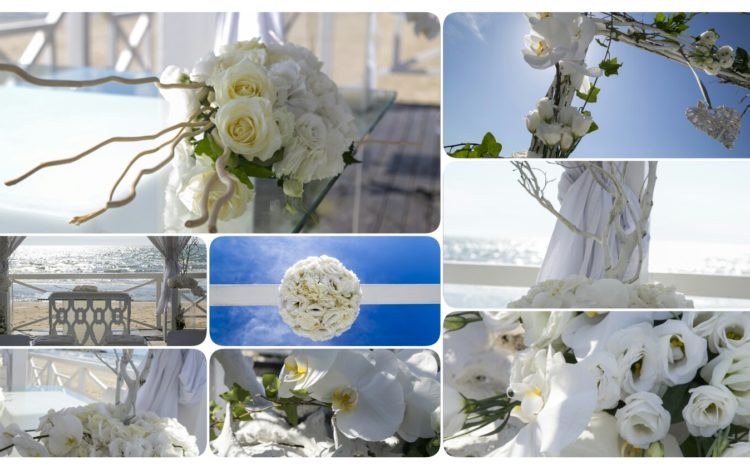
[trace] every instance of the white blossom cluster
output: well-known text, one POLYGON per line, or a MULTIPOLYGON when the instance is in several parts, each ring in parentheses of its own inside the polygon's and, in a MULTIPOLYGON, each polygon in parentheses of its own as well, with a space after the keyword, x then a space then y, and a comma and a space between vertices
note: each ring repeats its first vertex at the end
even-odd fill
MULTIPOLYGON (((198 91, 188 90, 166 90, 162 92, 183 121, 202 109, 212 109, 211 120, 214 125, 210 132, 213 142, 222 149, 229 148, 232 154, 271 171, 274 177, 283 181, 284 193, 291 197, 302 197, 304 183, 341 174, 345 166, 343 157, 357 137, 358 133, 353 114, 333 81, 321 70, 322 64, 310 50, 293 44, 264 44, 258 38, 225 46, 219 55, 210 54, 201 59, 190 72, 171 67, 162 74, 162 82, 188 81, 207 85, 198 91)), ((195 215, 200 215, 203 193, 209 191, 209 207, 213 205, 224 192, 224 184, 216 180, 208 186, 216 172, 216 159, 197 152, 194 144, 187 144, 187 154, 174 164, 175 171, 179 171, 174 183, 177 199, 195 215)), ((230 176, 236 180, 235 191, 231 198, 220 210, 219 219, 229 220, 242 216, 254 195, 252 183, 234 173, 230 176)), ((231 169, 242 172, 244 167, 240 164, 231 169)), ((248 177, 253 177, 253 173, 243 173, 248 177)))
POLYGON ((716 44, 718 37, 717 33, 712 30, 707 30, 700 35, 695 43, 694 48, 689 54, 689 60, 691 64, 700 68, 710 75, 715 75, 724 69, 729 69, 733 67, 735 56, 734 49, 728 45, 717 47, 716 44))
POLYGON ((221 456, 366 456, 374 454, 393 456, 403 455, 405 442, 413 442, 421 438, 433 438, 440 434, 440 377, 438 360, 434 352, 426 350, 405 350, 397 351, 380 349, 371 351, 347 350, 299 350, 287 356, 279 376, 278 398, 302 397, 303 401, 327 404, 326 408, 317 410, 294 428, 271 415, 256 413, 251 421, 239 423, 236 431, 225 421, 222 432, 211 444, 213 451, 221 456))
POLYGON ((561 279, 546 280, 530 288, 528 292, 521 298, 508 304, 508 308, 607 308, 671 308, 676 309, 693 307, 693 302, 680 293, 673 287, 657 283, 635 284, 628 284, 616 279, 603 279, 593 280, 578 274, 561 279))
MULTIPOLYGON (((681 444, 688 438, 712 438, 712 456, 750 456, 750 444, 746 437, 750 421, 750 314, 735 312, 630 312, 590 313, 547 311, 482 313, 485 327, 502 332, 521 331, 526 348, 514 354, 507 392, 518 403, 511 412, 511 417, 524 425, 514 438, 493 453, 502 456, 562 455, 569 456, 682 456, 681 444)), ((446 422, 451 422, 455 433, 466 418, 464 407, 459 403, 450 414, 446 398, 446 422)))
POLYGON ((337 259, 324 255, 317 257, 309 257, 297 262, 285 272, 279 288, 279 312, 284 322, 298 335, 317 341, 329 340, 342 334, 350 328, 358 317, 362 293, 359 278, 337 259))
POLYGON ((59 411, 50 410, 40 421, 36 438, 14 424, 4 427, 0 423, 0 449, 5 449, 0 456, 7 455, 14 449, 23 457, 176 457, 199 456, 199 450, 195 439, 176 419, 160 417, 153 413, 148 412, 136 416, 126 424, 123 420, 121 409, 111 404, 96 403, 84 406, 69 408, 59 411))
POLYGON ((593 123, 591 117, 583 114, 580 110, 572 106, 556 106, 550 98, 544 97, 538 101, 536 109, 529 112, 526 117, 526 123, 527 129, 547 146, 554 147, 558 145, 564 151, 568 151, 584 136, 588 133, 593 123))

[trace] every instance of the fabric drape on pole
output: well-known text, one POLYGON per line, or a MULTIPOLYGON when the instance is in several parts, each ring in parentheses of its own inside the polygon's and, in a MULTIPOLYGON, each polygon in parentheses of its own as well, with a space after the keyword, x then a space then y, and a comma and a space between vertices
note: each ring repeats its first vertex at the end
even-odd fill
POLYGON ((9 259, 12 254, 24 240, 25 236, 17 236, 13 237, 0 237, 0 335, 9 332, 10 326, 10 295, 11 285, 9 277, 9 259))
POLYGON ((208 420, 207 415, 208 406, 207 397, 207 366, 205 356, 198 350, 167 350, 153 351, 153 358, 149 372, 145 378, 145 382, 138 392, 135 405, 137 413, 151 411, 162 417, 176 418, 195 437, 201 452, 206 448, 208 420))
POLYGON ((165 261, 165 265, 162 282, 161 294, 157 301, 157 305, 155 314, 156 318, 157 328, 161 328, 168 329, 166 322, 169 317, 166 312, 172 311, 171 319, 174 320, 179 312, 179 290, 175 289, 169 288, 167 283, 169 279, 179 273, 179 267, 178 262, 180 253, 183 251, 190 241, 192 237, 182 236, 150 236, 149 239, 164 257, 165 261), (162 326, 162 319, 164 319, 164 326, 162 326))
MULTIPOLYGON (((604 232, 613 203, 613 198, 594 178, 585 166, 571 162, 564 162, 565 170, 558 186, 558 199, 560 203, 560 213, 580 229, 600 235, 604 232)), ((604 254, 601 245, 590 239, 574 233, 558 220, 555 226, 537 281, 564 278, 571 275, 582 275, 592 279, 601 279, 604 275, 604 254)), ((626 209, 618 221, 625 233, 631 233, 636 228, 636 221, 640 216, 641 212, 638 194, 624 182, 625 178, 623 173, 623 189, 632 213, 626 209)), ((615 263, 619 257, 620 247, 615 239, 617 230, 612 228, 609 241, 611 262, 615 263)), ((623 279, 632 278, 638 266, 638 251, 634 250, 623 279)), ((605 169, 614 174, 622 174, 625 170, 625 162, 604 162, 605 169)), ((640 240, 645 259, 648 255, 649 235, 640 240)))

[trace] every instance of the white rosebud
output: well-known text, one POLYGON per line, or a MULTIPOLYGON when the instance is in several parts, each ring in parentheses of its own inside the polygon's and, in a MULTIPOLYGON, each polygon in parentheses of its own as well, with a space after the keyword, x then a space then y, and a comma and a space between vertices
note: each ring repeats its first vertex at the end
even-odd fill
POLYGON ((704 385, 689 390, 690 398, 687 404, 683 409, 682 414, 690 434, 697 436, 710 437, 718 431, 730 425, 735 416, 738 404, 733 394, 726 388, 709 385, 704 385))
POLYGON ((266 71, 263 67, 249 60, 245 59, 217 74, 212 80, 214 87, 216 103, 221 107, 240 97, 260 97, 265 98, 272 104, 276 101, 276 93, 273 85, 270 80, 266 71))
POLYGON ((718 38, 717 34, 714 31, 708 30, 700 34, 698 39, 698 43, 703 46, 708 47, 714 46, 718 38))
POLYGON ((574 118, 581 115, 577 108, 570 106, 565 106, 560 109, 558 113, 558 117, 557 121, 561 124, 565 126, 571 126, 574 118))
POLYGON ((663 379, 668 385, 678 385, 690 382, 695 376, 700 368, 706 364, 708 359, 707 350, 707 341, 690 330, 684 322, 677 320, 668 320, 653 329, 658 338, 658 345, 661 350, 662 369, 663 379))
POLYGON ((545 97, 538 101, 537 105, 537 109, 540 116, 544 121, 548 121, 553 118, 554 114, 554 104, 549 98, 545 97))
POLYGON ((711 61, 704 64, 703 68, 706 73, 710 75, 714 75, 718 74, 721 70, 722 66, 721 66, 720 62, 715 61, 711 61))
POLYGON ((728 57, 733 59, 734 57, 734 50, 731 46, 725 45, 720 47, 719 47, 716 53, 716 56, 720 59, 726 58, 728 57))
POLYGON ((236 153, 251 160, 256 158, 262 161, 270 160, 276 151, 281 147, 281 137, 278 127, 274 118, 270 101, 261 97, 242 97, 233 100, 224 106, 220 107, 214 118, 215 123, 222 143, 236 153))
POLYGON ((661 398, 655 394, 647 392, 640 392, 628 396, 625 400, 625 406, 616 411, 617 428, 621 437, 635 448, 646 449, 653 443, 665 438, 669 430, 671 421, 670 415, 663 407, 661 398))
POLYGON ((744 417, 750 417, 750 343, 733 350, 725 350, 709 362, 701 371, 701 377, 710 384, 717 387, 725 387, 734 394, 738 401, 738 405, 737 414, 744 417))
POLYGON ((533 110, 528 113, 525 120, 527 128, 529 132, 534 133, 537 129, 541 121, 541 118, 538 110, 533 110))
POLYGON ((549 146, 553 146, 557 145, 560 141, 562 136, 562 128, 560 124, 551 124, 543 123, 539 125, 537 130, 536 135, 544 144, 549 146))
POLYGON ((444 436, 448 437, 457 433, 462 429, 466 419, 465 406, 465 399, 451 386, 445 384, 443 394, 444 417, 443 430, 444 436))
POLYGON ((566 127, 563 131, 560 142, 560 146, 562 150, 568 150, 573 146, 574 137, 571 131, 566 127))
POLYGON ((578 138, 582 137, 588 133, 592 125, 593 121, 590 117, 580 114, 573 118, 571 126, 573 135, 578 138))

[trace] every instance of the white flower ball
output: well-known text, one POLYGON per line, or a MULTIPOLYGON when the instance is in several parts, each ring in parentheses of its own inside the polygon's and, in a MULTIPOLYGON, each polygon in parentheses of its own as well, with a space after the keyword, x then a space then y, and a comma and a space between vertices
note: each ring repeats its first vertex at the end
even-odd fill
POLYGON ((279 311, 283 321, 298 335, 317 341, 329 340, 342 334, 351 328, 358 316, 362 293, 359 278, 338 260, 327 256, 309 257, 298 262, 288 269, 284 275, 279 290, 279 311))

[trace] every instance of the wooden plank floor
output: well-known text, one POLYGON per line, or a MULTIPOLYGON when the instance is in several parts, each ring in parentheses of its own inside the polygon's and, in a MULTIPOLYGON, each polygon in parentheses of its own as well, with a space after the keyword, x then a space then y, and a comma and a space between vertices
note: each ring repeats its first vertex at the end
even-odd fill
POLYGON ((369 144, 362 147, 357 157, 363 164, 347 168, 318 209, 319 220, 317 224, 308 228, 307 232, 426 233, 434 231, 439 224, 440 210, 440 116, 438 107, 397 104, 388 111, 370 138, 374 140, 405 142, 410 144, 369 144), (361 176, 362 189, 358 222, 353 216, 357 177, 361 176))

